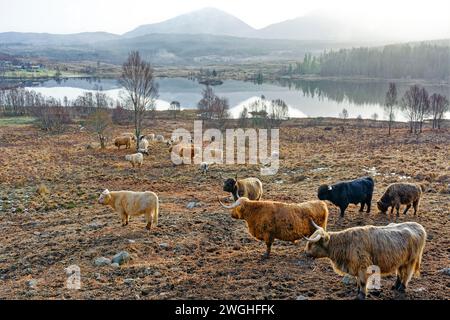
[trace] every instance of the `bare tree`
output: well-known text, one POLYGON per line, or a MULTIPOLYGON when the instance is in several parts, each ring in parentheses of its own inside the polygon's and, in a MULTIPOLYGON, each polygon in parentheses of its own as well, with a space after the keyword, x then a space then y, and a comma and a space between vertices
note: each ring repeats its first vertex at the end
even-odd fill
POLYGON ((435 129, 440 129, 442 120, 443 119, 445 114, 449 109, 449 102, 448 100, 445 96, 438 94, 435 93, 430 96, 430 108, 432 119, 432 128, 435 129))
POLYGON ((372 121, 373 119, 374 125, 376 125, 376 123, 379 117, 377 113, 373 113, 371 116, 372 121))
POLYGON ((107 110, 100 108, 94 112, 89 115, 87 119, 87 128, 91 131, 97 134, 99 139, 101 148, 104 149, 106 146, 107 137, 106 133, 112 123, 111 116, 107 110))
POLYGON ((242 128, 247 127, 248 123, 248 111, 247 107, 244 107, 242 111, 240 112, 239 119, 239 126, 242 128))
POLYGON ((402 98, 401 103, 403 109, 405 113, 408 118, 410 126, 410 133, 417 133, 419 114, 419 106, 421 102, 421 91, 418 85, 413 85, 407 90, 402 98))
POLYGON ((343 120, 342 131, 346 130, 345 129, 345 124, 348 118, 349 117, 348 112, 346 108, 343 108, 342 112, 339 115, 339 117, 343 120))
POLYGON ((426 89, 425 88, 421 88, 420 93, 420 101, 418 111, 418 121, 419 129, 420 133, 422 133, 422 129, 425 117, 427 117, 430 113, 430 104, 429 95, 426 89))
POLYGON ((134 112, 134 121, 136 138, 141 135, 142 123, 147 110, 155 110, 155 102, 158 95, 158 86, 155 80, 152 66, 146 61, 142 60, 138 51, 132 51, 129 55, 127 60, 122 67, 122 74, 120 82, 127 92, 127 98, 130 102, 134 112))
POLYGON ((396 84, 392 82, 390 83, 389 84, 389 88, 386 94, 385 103, 385 109, 387 113, 388 117, 388 135, 392 134, 391 133, 391 128, 393 123, 395 119, 395 107, 397 103, 397 91, 396 84))
POLYGON ((170 110, 174 118, 175 120, 178 112, 179 114, 181 107, 180 102, 176 101, 172 101, 170 104, 169 110, 170 110))
POLYGON ((202 94, 202 98, 198 103, 197 108, 201 114, 202 119, 211 119, 213 114, 212 109, 213 104, 216 97, 211 87, 207 85, 203 91, 202 94))
POLYGON ((275 99, 277 100, 272 100, 270 105, 269 112, 269 117, 271 126, 276 125, 274 126, 279 125, 282 121, 287 119, 289 115, 289 112, 287 104, 282 100, 280 99, 275 99))
POLYGON ((229 103, 227 98, 221 98, 216 96, 213 102, 212 111, 214 116, 215 116, 220 120, 225 119, 229 117, 229 111, 228 113, 229 107, 229 103))

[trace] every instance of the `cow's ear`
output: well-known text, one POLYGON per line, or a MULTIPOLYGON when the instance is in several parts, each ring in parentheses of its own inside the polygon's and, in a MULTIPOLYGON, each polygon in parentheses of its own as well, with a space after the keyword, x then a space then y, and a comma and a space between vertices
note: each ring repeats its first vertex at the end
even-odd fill
POLYGON ((328 186, 328 190, 331 191, 332 190, 332 186, 328 186))

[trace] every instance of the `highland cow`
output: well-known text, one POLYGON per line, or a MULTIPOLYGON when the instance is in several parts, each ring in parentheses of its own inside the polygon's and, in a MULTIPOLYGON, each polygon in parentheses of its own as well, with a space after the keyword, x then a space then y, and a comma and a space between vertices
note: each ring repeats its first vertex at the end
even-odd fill
POLYGON ((423 226, 414 222, 408 222, 397 224, 392 223, 386 226, 370 226, 355 227, 337 232, 328 232, 312 221, 313 226, 317 229, 311 237, 306 239, 308 242, 305 249, 306 254, 315 258, 328 258, 332 263, 333 269, 339 274, 346 274, 356 277, 358 290, 357 299, 365 299, 367 291, 368 270, 375 266, 379 268, 381 275, 396 274, 397 278, 392 288, 403 293, 413 275, 419 275, 422 256, 427 236, 423 226))
POLYGON ((223 187, 223 191, 230 192, 233 196, 235 202, 241 197, 245 197, 251 200, 260 200, 262 196, 263 192, 262 183, 259 179, 250 177, 250 178, 241 179, 237 179, 237 175, 233 180, 233 178, 225 179, 223 187))
POLYGON ((363 212, 365 205, 367 208, 367 213, 369 213, 371 208, 371 204, 374 187, 374 180, 370 177, 365 177, 354 180, 341 182, 331 185, 321 185, 318 189, 318 198, 321 200, 328 200, 340 208, 340 216, 344 217, 345 211, 350 203, 355 204, 361 204, 359 212, 363 212))
POLYGON ((419 204, 422 193, 424 191, 424 187, 421 185, 410 183, 394 183, 389 185, 383 195, 377 203, 377 206, 380 211, 385 214, 390 206, 391 207, 390 214, 393 214, 394 207, 397 212, 397 216, 399 216, 400 205, 407 205, 403 212, 403 215, 407 213, 412 205, 414 209, 414 215, 418 214, 417 213, 419 204))
POLYGON ((128 225, 130 216, 144 215, 147 223, 146 228, 149 230, 153 227, 157 226, 159 211, 159 200, 157 195, 153 192, 148 191, 144 192, 122 191, 110 191, 107 189, 103 191, 98 200, 99 204, 111 206, 114 210, 118 212, 122 221, 122 226, 128 225))
POLYGON ((249 233, 257 239, 265 242, 267 247, 266 253, 261 257, 264 259, 269 258, 271 251, 271 247, 275 239, 294 242, 315 232, 315 228, 309 221, 314 221, 325 229, 327 224, 328 214, 327 206, 325 202, 317 200, 294 204, 288 204, 280 202, 268 201, 257 201, 242 197, 237 200, 234 204, 227 206, 219 201, 223 208, 232 209, 232 217, 236 219, 242 219, 246 221, 249 233))

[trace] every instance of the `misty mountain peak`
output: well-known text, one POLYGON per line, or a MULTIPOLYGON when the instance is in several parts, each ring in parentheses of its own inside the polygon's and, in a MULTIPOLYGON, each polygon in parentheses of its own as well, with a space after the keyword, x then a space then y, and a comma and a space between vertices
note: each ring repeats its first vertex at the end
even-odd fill
POLYGON ((124 34, 125 37, 133 37, 157 33, 188 34, 211 34, 244 37, 251 36, 255 30, 250 26, 236 17, 221 10, 211 7, 205 7, 205 8, 180 15, 162 22, 140 26, 133 30, 124 34))

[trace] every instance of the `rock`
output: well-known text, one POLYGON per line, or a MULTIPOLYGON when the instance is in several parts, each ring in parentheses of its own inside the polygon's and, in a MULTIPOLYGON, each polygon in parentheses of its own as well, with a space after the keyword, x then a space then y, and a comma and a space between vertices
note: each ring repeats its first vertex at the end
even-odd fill
POLYGON ((189 202, 186 207, 188 209, 192 209, 197 206, 197 202, 189 202))
POLYGON ((26 282, 26 283, 29 288, 34 289, 35 289, 37 284, 37 280, 35 279, 31 279, 26 282))
POLYGON ((151 288, 145 288, 141 289, 141 295, 146 296, 151 292, 151 288))
POLYGON ((112 263, 117 263, 120 265, 121 265, 127 262, 131 259, 131 255, 126 251, 122 251, 113 256, 112 261, 112 263))
POLYGON ((297 296, 296 300, 308 300, 308 297, 302 295, 298 295, 300 296, 297 296))
POLYGON ((134 283, 135 279, 129 278, 125 279, 124 278, 124 283, 130 285, 134 283))
POLYGON ((349 275, 345 275, 342 279, 342 282, 346 285, 355 284, 356 282, 355 277, 349 275))
POLYGON ((112 267, 116 269, 120 268, 120 265, 117 263, 112 263, 111 266, 112 267))
POLYGON ((94 265, 98 266, 102 266, 109 265, 111 264, 111 260, 109 258, 103 257, 99 257, 94 260, 94 265))
POLYGON ((156 277, 162 276, 160 275, 162 274, 158 271, 156 271, 152 274, 156 277))
POLYGON ((97 222, 93 222, 93 223, 88 224, 88 228, 92 230, 95 230, 100 228, 103 227, 103 224, 97 222))
POLYGON ((159 247, 163 249, 168 249, 169 248, 169 244, 167 243, 161 243, 160 242, 159 247))
POLYGON ((439 272, 445 275, 450 276, 450 268, 444 268, 439 271, 439 272))

